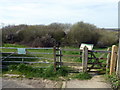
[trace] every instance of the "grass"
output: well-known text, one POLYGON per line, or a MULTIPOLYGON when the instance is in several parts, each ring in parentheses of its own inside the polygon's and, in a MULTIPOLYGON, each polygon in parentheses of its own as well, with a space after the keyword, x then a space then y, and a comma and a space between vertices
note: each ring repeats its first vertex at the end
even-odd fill
POLYGON ((73 77, 76 78, 80 80, 87 80, 92 78, 92 76, 86 72, 82 72, 78 74, 73 77))
POLYGON ((25 64, 20 64, 18 65, 11 65, 8 67, 8 71, 4 72, 4 74, 7 73, 12 74, 16 74, 23 75, 27 78, 31 78, 36 77, 37 78, 41 77, 42 78, 54 80, 58 80, 59 78, 58 77, 62 76, 63 77, 68 76, 68 72, 69 74, 68 70, 69 72, 70 68, 64 66, 60 67, 57 67, 57 71, 55 73, 53 65, 51 65, 47 68, 33 68, 32 66, 25 64))
POLYGON ((23 48, 27 47, 27 46, 15 44, 3 44, 2 48, 3 47, 15 47, 20 48, 18 47, 23 48))
POLYGON ((111 83, 112 87, 113 90, 119 90, 120 88, 120 78, 117 78, 119 77, 115 74, 109 75, 110 74, 105 74, 105 78, 111 83))
POLYGON ((64 80, 68 79, 69 78, 82 80, 86 80, 91 79, 92 76, 91 75, 87 73, 81 73, 83 72, 79 73, 76 74, 76 72, 74 75, 70 75, 69 71, 72 69, 69 67, 62 66, 60 67, 55 68, 57 69, 55 73, 53 65, 51 65, 47 68, 33 68, 32 66, 25 64, 20 64, 18 65, 10 65, 8 68, 8 70, 3 72, 5 74, 17 74, 21 76, 19 77, 25 76, 27 78, 33 78, 33 77, 37 78, 41 78, 53 80, 61 80, 61 77, 65 79, 64 80))

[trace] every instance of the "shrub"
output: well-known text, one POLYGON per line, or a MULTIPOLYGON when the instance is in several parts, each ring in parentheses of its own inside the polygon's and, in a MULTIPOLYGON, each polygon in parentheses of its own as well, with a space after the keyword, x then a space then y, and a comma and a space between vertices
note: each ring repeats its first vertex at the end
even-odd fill
POLYGON ((55 45, 55 39, 50 36, 51 35, 45 34, 47 35, 40 37, 42 38, 37 37, 33 42, 32 46, 37 47, 41 46, 42 47, 51 47, 55 45))
POLYGON ((100 36, 98 41, 97 46, 102 47, 107 47, 117 43, 118 39, 117 33, 115 32, 103 30, 100 30, 99 32, 100 36))
POLYGON ((98 40, 99 36, 99 34, 97 32, 97 28, 93 25, 87 23, 81 22, 79 22, 75 24, 71 27, 71 29, 68 33, 67 37, 70 43, 75 43, 79 45, 82 43, 87 43, 96 44, 98 40))
POLYGON ((27 29, 21 31, 18 33, 18 37, 19 37, 21 41, 20 43, 24 44, 28 44, 29 46, 33 45, 31 46, 36 46, 36 47, 40 46, 45 47, 50 47, 55 45, 55 42, 59 43, 60 41, 61 43, 61 39, 64 38, 65 34, 65 31, 64 33, 63 28, 58 27, 59 25, 56 26, 56 23, 54 26, 54 24, 52 25, 47 25, 49 26, 42 25, 34 26, 36 25, 32 26, 28 26, 28 28, 25 28, 27 29))
POLYGON ((109 82, 110 80, 111 85, 112 83, 112 87, 114 90, 118 90, 119 87, 120 89, 120 78, 118 78, 118 76, 114 74, 111 75, 107 74, 104 76, 106 77, 109 82))
POLYGON ((49 25, 15 25, 10 25, 2 28, 2 39, 3 43, 16 43, 31 46, 40 47, 38 46, 46 47, 50 47, 54 45, 56 45, 61 46, 59 45, 68 46, 66 45, 73 46, 78 46, 82 43, 94 44, 95 45, 100 47, 107 46, 111 46, 112 44, 116 44, 118 40, 117 32, 107 31, 104 29, 100 29, 93 25, 88 23, 80 22, 78 22, 72 25, 69 24, 53 23, 49 25))

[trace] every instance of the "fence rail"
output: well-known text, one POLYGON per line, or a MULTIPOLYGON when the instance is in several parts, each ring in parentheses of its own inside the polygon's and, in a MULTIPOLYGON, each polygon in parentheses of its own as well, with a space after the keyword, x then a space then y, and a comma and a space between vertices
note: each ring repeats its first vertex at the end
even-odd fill
POLYGON ((52 54, 54 53, 49 53, 37 52, 28 52, 28 54, 52 54))
POLYGON ((60 56, 67 57, 83 57, 80 55, 62 55, 56 54, 56 56, 60 56))
POLYGON ((88 52, 93 52, 104 53, 111 53, 111 51, 99 50, 88 50, 88 52))
POLYGON ((78 63, 68 62, 56 62, 56 65, 60 65, 69 66, 82 66, 82 63, 78 63))
POLYGON ((52 64, 55 62, 34 62, 22 61, 3 61, 1 62, 12 63, 26 63, 30 64, 39 63, 52 64))
MULTIPOLYGON (((18 49, 13 47, 0 47, 1 49, 18 49)), ((53 48, 25 48, 25 49, 53 49, 53 48)), ((24 47, 23 47, 24 48, 24 47)))
MULTIPOLYGON (((60 65, 71 66, 82 66, 83 70, 83 72, 86 72, 88 68, 90 72, 90 69, 96 69, 98 68, 94 67, 97 63, 100 67, 101 66, 101 62, 99 62, 100 59, 107 60, 108 58, 109 57, 104 58, 103 56, 105 55, 101 55, 100 57, 95 56, 94 52, 95 53, 107 53, 107 54, 111 53, 111 51, 99 50, 88 50, 86 46, 86 49, 81 50, 79 49, 69 49, 54 47, 50 48, 52 47, 49 48, 24 48, 26 49, 26 54, 30 54, 32 55, 36 54, 37 56, 37 54, 46 55, 44 54, 49 55, 53 55, 53 58, 41 57, 35 56, 31 57, 30 55, 30 57, 26 56, 8 56, 10 57, 6 56, 2 57, 2 59, 10 58, 14 58, 12 59, 16 58, 20 59, 21 58, 22 60, 20 61, 7 61, 3 60, 2 62, 4 62, 8 63, 6 62, 13 63, 11 62, 16 63, 26 63, 30 64, 35 63, 43 63, 50 64, 54 64, 54 71, 56 71, 56 69, 57 65, 62 66, 60 65), (80 63, 76 63, 68 62, 70 63, 66 62, 63 62, 62 57, 78 57, 82 59, 82 63, 78 62, 80 63), (53 62, 45 62, 43 61, 44 62, 39 61, 41 62, 37 61, 38 62, 34 61, 36 62, 23 61, 23 60, 24 59, 46 59, 53 60, 53 62), (77 51, 80 53, 77 55, 65 55, 63 52, 65 51, 77 51), (32 50, 53 50, 53 52, 38 52, 40 51, 36 52, 33 51, 32 53, 32 50), (93 59, 96 61, 93 63, 88 63, 88 60, 92 60, 93 59), (91 65, 93 66, 89 67, 87 66, 91 64, 91 65), (90 56, 87 54, 89 54, 93 57, 88 57, 90 56), (27 51, 27 50, 31 49, 31 51, 27 51), (59 57, 59 60, 57 60, 57 57, 59 57)), ((1 54, 8 54, 12 55, 13 54, 17 54, 17 50, 16 52, 4 52, 0 53, 1 54)), ((19 48, 9 47, 0 47, 0 48, 5 49, 17 49, 19 48)), ((107 67, 108 65, 110 63, 107 63, 107 67)), ((105 63, 104 65, 106 65, 105 63)), ((110 58, 110 55, 109 56, 110 58)))
MULTIPOLYGON (((79 49, 60 49, 60 50, 62 50, 62 51, 83 51, 79 49)), ((58 49, 59 50, 59 49, 58 49)))
MULTIPOLYGON (((29 59, 27 58, 32 59, 37 58, 42 59, 39 57, 8 57, 11 58, 18 58, 29 59)), ((7 57, 3 57, 1 58, 5 58, 7 57)))

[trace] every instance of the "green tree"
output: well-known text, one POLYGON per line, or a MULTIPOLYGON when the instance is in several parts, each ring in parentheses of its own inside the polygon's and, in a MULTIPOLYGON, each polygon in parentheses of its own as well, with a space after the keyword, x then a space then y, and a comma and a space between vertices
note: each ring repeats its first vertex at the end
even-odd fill
POLYGON ((99 34, 97 32, 97 27, 91 24, 86 23, 82 22, 79 22, 75 24, 70 28, 72 29, 68 32, 67 39, 70 41, 68 42, 74 43, 78 45, 82 43, 85 43, 96 44, 99 38, 99 34))
POLYGON ((104 29, 103 29, 99 30, 99 32, 100 36, 98 41, 97 46, 102 47, 107 47, 117 43, 118 39, 118 34, 116 32, 112 31, 108 31, 104 29))

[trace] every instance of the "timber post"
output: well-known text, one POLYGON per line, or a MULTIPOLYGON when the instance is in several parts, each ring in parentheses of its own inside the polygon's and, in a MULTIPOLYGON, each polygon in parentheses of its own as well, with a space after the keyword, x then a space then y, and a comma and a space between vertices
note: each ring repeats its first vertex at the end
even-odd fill
POLYGON ((81 71, 86 72, 87 72, 87 68, 88 58, 88 48, 86 46, 83 48, 82 59, 82 64, 83 70, 81 71))
POLYGON ((60 68, 62 64, 62 52, 60 47, 59 49, 59 58, 60 66, 59 64, 60 68))
POLYGON ((54 61, 54 70, 56 73, 56 46, 54 46, 53 49, 54 61))
POLYGON ((115 74, 116 69, 115 71, 116 66, 117 56, 118 49, 116 45, 113 45, 112 48, 111 56, 110 67, 110 74, 111 76, 114 72, 115 74))
MULTIPOLYGON (((110 67, 110 62, 111 56, 111 52, 109 52, 107 56, 106 67, 106 72, 110 67)), ((107 51, 111 51, 111 48, 108 48, 107 51)))

